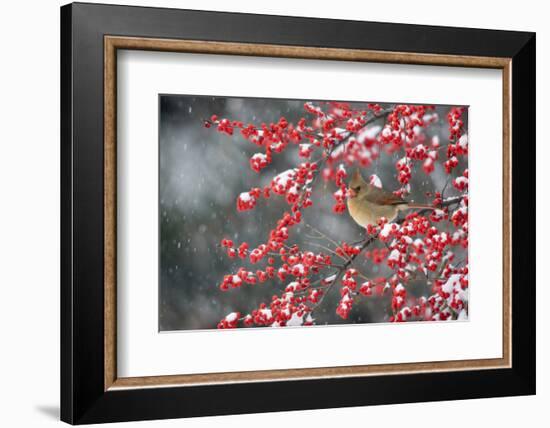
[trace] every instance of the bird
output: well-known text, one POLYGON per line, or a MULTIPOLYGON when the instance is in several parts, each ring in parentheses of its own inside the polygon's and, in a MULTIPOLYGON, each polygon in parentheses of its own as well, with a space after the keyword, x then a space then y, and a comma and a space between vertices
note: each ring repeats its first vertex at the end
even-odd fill
POLYGON ((381 217, 386 218, 388 222, 392 222, 396 218, 400 211, 411 209, 436 209, 429 205, 408 202, 400 197, 393 194, 393 193, 373 185, 364 180, 358 169, 353 174, 348 186, 349 191, 347 201, 347 206, 349 214, 358 225, 365 228, 369 225, 376 226, 381 217))

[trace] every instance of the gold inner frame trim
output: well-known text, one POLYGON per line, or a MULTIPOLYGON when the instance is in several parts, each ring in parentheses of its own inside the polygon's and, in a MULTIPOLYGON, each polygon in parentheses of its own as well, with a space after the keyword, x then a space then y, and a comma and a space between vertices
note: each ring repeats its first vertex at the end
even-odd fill
POLYGON ((511 273, 511 209, 512 168, 511 161, 511 58, 430 54, 276 45, 110 36, 104 36, 104 330, 104 390, 151 387, 186 386, 227 383, 237 383, 325 378, 355 377, 381 375, 507 368, 511 367, 511 273), (502 69, 503 87, 503 293, 503 341, 502 358, 412 363, 273 370, 121 378, 117 377, 116 356, 117 329, 116 316, 116 238, 117 234, 116 201, 117 178, 116 159, 116 127, 117 49, 271 57, 428 65, 502 69))

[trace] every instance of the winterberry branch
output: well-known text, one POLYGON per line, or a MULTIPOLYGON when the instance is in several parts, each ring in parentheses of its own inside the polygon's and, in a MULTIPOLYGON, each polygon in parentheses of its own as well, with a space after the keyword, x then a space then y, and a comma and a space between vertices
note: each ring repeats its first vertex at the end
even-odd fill
MULTIPOLYGON (((246 241, 237 246, 230 240, 224 238, 221 245, 229 257, 247 259, 252 265, 267 260, 266 267, 255 272, 242 267, 234 274, 226 275, 220 287, 224 291, 271 280, 288 281, 283 293, 244 317, 237 313, 228 314, 219 324, 220 328, 235 327, 239 321, 247 325, 309 325, 314 322, 311 315, 325 300, 335 284, 340 284, 341 299, 336 311, 340 317, 347 318, 354 301, 361 295, 370 296, 374 285, 381 286, 380 279, 385 282, 381 295, 392 289, 392 320, 403 321, 413 316, 443 319, 453 318, 468 305, 460 290, 468 289, 467 266, 458 269, 450 263, 454 256, 449 246, 467 246, 467 204, 468 170, 451 182, 462 195, 443 200, 453 170, 458 164, 458 156, 467 155, 467 140, 463 134, 462 108, 452 108, 447 116, 451 138, 449 144, 443 147, 433 138, 431 150, 425 145, 418 130, 438 120, 437 113, 428 113, 434 107, 398 105, 386 110, 375 104, 369 105, 369 111, 352 110, 346 103, 328 103, 329 113, 311 103, 305 103, 304 109, 316 118, 308 122, 304 117, 296 124, 289 124, 283 117, 276 123, 255 126, 214 116, 204 122, 206 127, 216 126, 219 132, 231 135, 238 128, 245 139, 263 149, 265 153, 256 153, 250 159, 250 167, 258 173, 272 162, 272 153, 280 153, 292 144, 299 145, 299 156, 308 160, 316 150, 321 154, 315 161, 305 161, 273 178, 270 185, 263 189, 254 188, 239 195, 236 205, 239 211, 254 209, 258 199, 282 195, 290 207, 270 232, 266 242, 251 249, 246 241), (377 226, 367 226, 367 236, 355 245, 339 242, 307 224, 317 235, 311 238, 326 240, 329 244, 310 242, 305 244, 324 252, 314 252, 289 244, 292 227, 302 222, 302 211, 313 205, 313 191, 319 176, 336 185, 334 212, 340 214, 345 211, 348 195, 346 165, 368 167, 385 150, 389 155, 401 150, 405 153, 395 164, 398 181, 402 187, 395 194, 401 197, 410 192, 410 181, 416 162, 421 162, 425 174, 431 174, 443 148, 447 154, 443 165, 449 178, 442 192, 436 192, 432 209, 422 209, 389 223, 383 217, 377 226), (383 243, 385 248, 369 250, 366 255, 376 264, 384 260, 393 273, 390 277, 370 280, 352 265, 374 241, 383 243), (405 285, 418 271, 422 271, 437 292, 428 298, 422 297, 410 308, 405 303, 407 296, 405 285), (451 236, 434 225, 441 221, 446 221, 457 229, 451 236), (382 128, 369 128, 372 123, 384 119, 382 128), (438 270, 437 278, 429 279, 427 272, 438 270), (358 290, 356 276, 366 280, 358 290), (338 258, 344 263, 336 265, 330 257, 338 258), (449 208, 455 205, 461 206, 450 214, 449 208), (424 237, 412 240, 415 235, 424 237)), ((369 178, 372 185, 381 186, 380 179, 374 175, 369 178)))

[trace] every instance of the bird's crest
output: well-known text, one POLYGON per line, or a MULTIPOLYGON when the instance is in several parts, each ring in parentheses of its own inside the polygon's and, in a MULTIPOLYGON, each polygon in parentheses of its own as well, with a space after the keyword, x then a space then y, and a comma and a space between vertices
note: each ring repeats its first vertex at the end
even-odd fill
POLYGON ((363 179, 359 169, 357 167, 354 172, 352 176, 352 178, 350 182, 349 187, 353 188, 359 186, 367 182, 363 179))

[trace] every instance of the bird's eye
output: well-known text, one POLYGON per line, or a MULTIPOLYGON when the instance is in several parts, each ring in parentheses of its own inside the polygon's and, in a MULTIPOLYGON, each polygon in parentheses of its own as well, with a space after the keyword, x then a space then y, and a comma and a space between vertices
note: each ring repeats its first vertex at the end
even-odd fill
POLYGON ((351 189, 355 192, 359 192, 361 188, 360 186, 356 186, 358 187, 354 187, 351 189))

